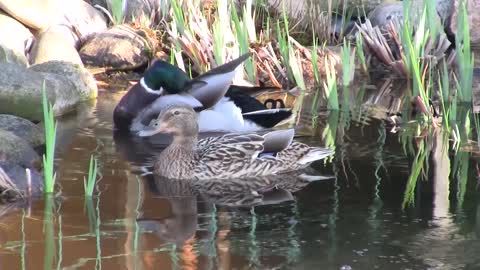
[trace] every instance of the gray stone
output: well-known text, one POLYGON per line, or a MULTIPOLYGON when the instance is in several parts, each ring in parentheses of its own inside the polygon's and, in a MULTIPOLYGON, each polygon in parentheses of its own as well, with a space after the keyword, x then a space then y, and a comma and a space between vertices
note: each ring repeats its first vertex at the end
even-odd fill
POLYGON ((0 114, 0 129, 12 132, 17 136, 25 140, 34 147, 40 146, 45 143, 43 130, 41 128, 30 121, 17 116, 4 114, 0 114))
POLYGON ((17 136, 12 132, 0 129, 0 138, 3 138, 0 141, 0 162, 10 162, 22 166, 26 168, 34 168, 36 164, 40 161, 40 158, 31 145, 25 140, 17 136))
MULTIPOLYGON (((9 162, 4 162, 0 161, 0 167, 6 174, 15 185, 17 189, 21 191, 23 194, 27 194, 28 184, 26 173, 26 168, 17 164, 9 162)), ((30 169, 31 185, 30 187, 32 195, 40 195, 44 188, 44 184, 43 177, 38 171, 34 169, 30 169)), ((5 196, 10 197, 10 195, 8 194, 5 196)), ((9 199, 15 199, 13 198, 6 198, 9 199)))
MULTIPOLYGON (((42 100, 42 86, 44 81, 48 100, 53 104, 54 115, 60 115, 75 109, 76 104, 81 101, 96 96, 96 89, 88 89, 78 88, 78 82, 74 83, 71 79, 64 74, 41 72, 8 63, 0 63, 0 95, 0 113, 13 114, 27 119, 39 121, 43 119, 42 100)), ((79 72, 83 72, 81 68, 70 63, 64 62, 56 62, 60 67, 55 70, 60 71, 64 65, 67 72, 72 72, 78 67, 79 72)))
POLYGON ((33 38, 33 34, 24 26, 21 23, 0 11, 0 62, 10 62, 15 63, 26 66, 29 64, 25 55, 25 45, 27 40, 33 38))
POLYGON ((98 91, 96 81, 92 74, 86 70, 83 66, 71 64, 72 63, 61 61, 51 61, 40 64, 37 64, 30 67, 30 70, 50 74, 57 74, 61 76, 70 80, 78 91, 80 101, 89 100, 97 97, 97 93, 98 91))
POLYGON ((80 55, 85 65, 95 67, 105 67, 111 69, 125 70, 134 69, 146 64, 151 58, 156 45, 156 41, 148 36, 146 31, 134 29, 128 25, 117 25, 102 33, 98 33, 84 44, 80 50, 80 55))
POLYGON ((83 65, 79 55, 75 47, 75 38, 69 27, 62 25, 57 25, 49 28, 38 35, 30 56, 30 62, 32 65, 54 60, 63 61, 67 61, 79 65, 83 65))
POLYGON ((403 11, 403 4, 400 2, 396 3, 390 3, 382 4, 378 6, 368 14, 368 18, 370 21, 373 27, 377 26, 383 28, 387 26, 390 22, 394 20, 403 21, 404 12, 403 11))

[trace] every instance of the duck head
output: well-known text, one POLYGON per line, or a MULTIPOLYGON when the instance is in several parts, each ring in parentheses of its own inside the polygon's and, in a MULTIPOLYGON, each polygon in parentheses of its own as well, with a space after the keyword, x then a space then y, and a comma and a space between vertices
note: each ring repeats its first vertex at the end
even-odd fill
POLYGON ((141 82, 140 82, 147 92, 157 93, 158 95, 165 94, 166 91, 170 94, 175 94, 181 92, 189 80, 188 76, 179 68, 167 62, 160 60, 156 60, 152 62, 152 63, 150 68, 145 72, 141 82))
POLYGON ((117 105, 114 111, 114 119, 115 127, 120 130, 127 130, 130 126, 134 118, 146 107, 155 101, 160 96, 166 92, 170 93, 170 94, 179 92, 189 80, 186 74, 179 68, 161 60, 155 60, 152 64, 150 68, 148 68, 141 79, 136 85, 132 86, 128 92, 124 95, 117 105))
POLYGON ((160 113, 157 119, 152 120, 148 126, 144 129, 138 132, 138 135, 142 137, 149 136, 159 133, 164 133, 171 134, 175 137, 197 137, 199 129, 198 124, 197 114, 190 106, 181 104, 176 104, 168 107, 160 113))

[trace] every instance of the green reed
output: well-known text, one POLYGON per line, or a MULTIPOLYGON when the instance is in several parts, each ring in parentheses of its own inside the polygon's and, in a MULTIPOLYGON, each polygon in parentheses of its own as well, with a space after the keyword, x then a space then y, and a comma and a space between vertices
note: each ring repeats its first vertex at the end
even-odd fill
POLYGON ((55 123, 54 116, 53 108, 52 104, 48 102, 46 91, 45 80, 42 87, 42 100, 44 121, 45 139, 46 150, 43 156, 43 164, 45 188, 45 193, 53 193, 55 184, 56 175, 54 172, 54 160, 55 148, 56 134, 57 124, 55 123))
POLYGON ((108 3, 109 10, 111 14, 113 21, 114 24, 122 24, 125 20, 125 10, 127 2, 127 0, 109 0, 108 3))
MULTIPOLYGON (((249 25, 247 23, 248 19, 251 14, 246 11, 250 9, 243 9, 243 19, 241 22, 240 20, 234 4, 232 4, 231 13, 232 20, 234 24, 235 32, 239 48, 240 54, 248 53, 250 49, 249 29, 249 25)), ((250 58, 245 61, 245 69, 248 77, 251 82, 256 82, 255 64, 252 56, 250 58)), ((253 30, 253 35, 255 35, 255 30, 253 30)), ((250 21, 252 18, 250 17, 250 21)))
POLYGON ((360 34, 358 35, 357 36, 356 41, 357 55, 360 61, 361 66, 363 71, 366 72, 368 72, 368 68, 366 59, 365 54, 365 52, 363 44, 363 38, 360 34))
POLYGON ((472 82, 473 78, 474 56, 471 50, 470 45, 470 31, 469 26, 468 15, 465 3, 467 1, 461 1, 460 10, 457 20, 457 29, 455 39, 456 44, 457 58, 457 63, 460 81, 459 90, 460 97, 462 102, 472 102, 472 82))
POLYGON ((318 63, 318 40, 316 36, 315 32, 313 32, 312 51, 312 67, 314 76, 315 84, 319 84, 320 80, 319 70, 318 63))
POLYGON ((95 155, 91 155, 91 156, 89 164, 88 176, 86 180, 84 177, 84 186, 85 196, 90 197, 91 197, 95 188, 96 181, 98 173, 98 164, 97 159, 93 156, 95 155))
POLYGON ((344 39, 344 40, 343 44, 341 48, 341 52, 340 57, 341 55, 342 71, 342 85, 346 86, 350 84, 350 83, 353 79, 355 70, 355 48, 352 49, 350 43, 344 39))
POLYGON ((327 105, 329 109, 334 110, 338 110, 339 108, 338 95, 337 84, 337 80, 335 67, 333 61, 326 57, 325 60, 325 75, 326 77, 323 83, 324 88, 326 97, 327 97, 328 103, 327 105))

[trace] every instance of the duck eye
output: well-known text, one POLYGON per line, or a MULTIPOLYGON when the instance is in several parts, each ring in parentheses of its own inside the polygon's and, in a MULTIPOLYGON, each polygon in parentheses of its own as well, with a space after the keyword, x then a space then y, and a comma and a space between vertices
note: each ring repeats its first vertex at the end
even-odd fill
POLYGON ((181 113, 178 111, 174 111, 173 114, 175 115, 179 115, 181 113))

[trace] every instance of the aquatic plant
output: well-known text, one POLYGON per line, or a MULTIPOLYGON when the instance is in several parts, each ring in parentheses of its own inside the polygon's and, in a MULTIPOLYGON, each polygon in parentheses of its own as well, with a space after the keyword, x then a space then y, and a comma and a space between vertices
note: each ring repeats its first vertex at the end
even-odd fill
POLYGON ((54 159, 55 149, 56 133, 57 125, 54 119, 54 114, 52 104, 48 102, 46 92, 45 80, 42 87, 42 98, 44 122, 45 138, 45 145, 46 151, 43 157, 43 169, 45 185, 45 193, 53 193, 55 183, 56 175, 54 172, 54 159))
POLYGON ((104 13, 105 13, 112 23, 117 25, 118 24, 122 24, 125 20, 125 14, 127 2, 127 0, 110 0, 106 1, 106 2, 108 10, 103 7, 99 5, 95 5, 95 7, 99 9, 104 13))
POLYGON ((357 35, 356 42, 356 46, 357 50, 356 50, 358 58, 359 58, 362 69, 364 72, 368 72, 368 68, 365 55, 365 51, 363 45, 363 39, 361 35, 357 35))
POLYGON ((341 52, 340 57, 341 55, 342 71, 342 85, 345 86, 349 85, 352 80, 353 80, 355 69, 355 48, 352 49, 350 43, 344 39, 344 42, 341 48, 341 52))
POLYGON ((92 154, 89 164, 88 177, 86 180, 84 177, 84 186, 85 196, 90 197, 92 196, 95 187, 97 175, 98 173, 98 166, 97 159, 92 154))
POLYGON ((467 1, 461 1, 460 10, 457 20, 457 28, 455 39, 456 45, 458 73, 460 79, 459 90, 460 98, 462 102, 472 102, 472 82, 473 78, 474 56, 471 51, 470 44, 470 31, 469 27, 468 16, 465 3, 467 1))
MULTIPOLYGON (((246 3, 246 7, 244 7, 243 12, 243 19, 241 22, 236 11, 235 5, 232 5, 232 19, 234 23, 235 28, 235 32, 237 40, 237 44, 239 45, 239 53, 242 54, 249 52, 250 42, 249 36, 252 35, 251 39, 255 39, 255 26, 248 23, 248 22, 253 20, 251 13, 251 0, 250 3, 246 3)), ((253 56, 245 61, 245 67, 249 80, 253 82, 256 81, 255 68, 253 56)))
POLYGON ((336 72, 333 60, 330 59, 326 57, 325 60, 325 72, 326 80, 324 80, 323 84, 325 92, 326 97, 328 101, 328 108, 332 110, 338 110, 339 108, 338 98, 337 83, 336 72))
POLYGON ((312 63, 312 67, 314 76, 315 84, 318 84, 320 81, 319 71, 318 68, 318 40, 316 36, 315 32, 313 32, 312 51, 312 59, 311 57, 312 63))

